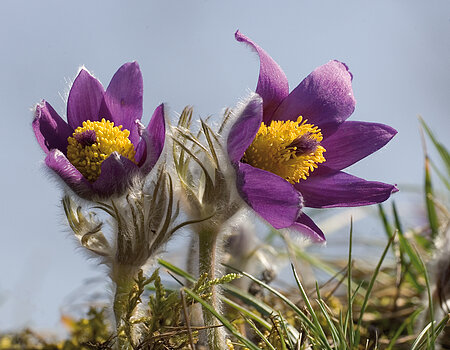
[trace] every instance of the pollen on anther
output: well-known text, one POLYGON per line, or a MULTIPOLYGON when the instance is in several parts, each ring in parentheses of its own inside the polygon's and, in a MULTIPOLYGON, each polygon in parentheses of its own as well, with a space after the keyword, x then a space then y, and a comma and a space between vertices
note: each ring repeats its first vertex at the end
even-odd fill
POLYGON ((320 129, 312 124, 308 124, 301 116, 295 121, 272 121, 269 126, 262 124, 255 138, 244 154, 242 161, 261 169, 269 171, 285 179, 289 182, 293 184, 306 179, 314 169, 318 168, 318 164, 325 162, 324 156, 325 148, 319 144, 323 138, 320 129))
POLYGON ((68 138, 67 158, 89 181, 94 182, 100 175, 102 162, 110 156, 113 152, 117 152, 121 155, 135 162, 135 151, 134 146, 129 139, 130 132, 126 129, 122 130, 122 125, 115 127, 113 122, 108 121, 103 118, 100 122, 97 121, 93 122, 89 120, 83 122, 82 127, 78 127, 74 132, 72 136, 68 138))

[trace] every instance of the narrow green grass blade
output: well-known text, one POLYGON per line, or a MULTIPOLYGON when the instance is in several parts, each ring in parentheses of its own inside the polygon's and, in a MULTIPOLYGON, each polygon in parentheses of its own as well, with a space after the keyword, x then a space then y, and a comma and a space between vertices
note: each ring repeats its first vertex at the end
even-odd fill
MULTIPOLYGON (((222 285, 223 289, 242 300, 248 305, 255 307, 255 309, 263 315, 268 317, 271 315, 276 314, 275 310, 252 295, 241 290, 232 285, 222 285)), ((196 280, 193 276, 181 269, 162 259, 158 259, 158 263, 173 273, 182 277, 189 281, 194 283, 196 280)), ((243 314, 253 319, 259 323, 264 327, 270 330, 272 326, 267 322, 247 309, 241 307, 237 310, 243 314)), ((296 339, 300 336, 298 332, 293 326, 288 325, 289 333, 289 340, 296 339)), ((222 295, 221 300, 234 308, 237 304, 222 295)))
POLYGON ((423 309, 417 309, 408 317, 407 317, 397 329, 394 335, 391 337, 390 342, 387 347, 386 350, 392 350, 395 345, 396 342, 399 337, 408 324, 411 324, 412 322, 422 310, 423 309))
POLYGON ((321 325, 315 312, 313 308, 305 291, 303 286, 300 281, 294 265, 291 262, 291 268, 293 272, 295 280, 302 296, 303 300, 305 303, 311 316, 312 316, 316 329, 319 333, 319 334, 322 339, 323 343, 328 345, 328 347, 327 348, 331 350, 331 348, 328 344, 328 341, 326 336, 321 325))
POLYGON ((450 176, 450 154, 443 144, 439 142, 438 141, 435 137, 431 130, 422 118, 422 117, 419 116, 419 120, 422 125, 423 128, 431 140, 433 144, 439 153, 441 157, 443 162, 446 167, 449 178, 450 176))
POLYGON ((276 350, 274 347, 266 337, 261 332, 251 320, 247 318, 245 318, 245 319, 255 332, 264 342, 271 350, 276 350))
POLYGON ((383 252, 375 269, 370 282, 362 305, 361 308, 359 317, 356 330, 356 337, 354 343, 354 344, 358 344, 359 343, 360 335, 360 330, 363 317, 364 314, 366 309, 369 298, 374 285, 375 281, 385 257, 396 235, 394 234, 388 242, 383 252))
MULTIPOLYGON (((276 330, 277 331, 280 338, 280 341, 282 346, 282 350, 287 350, 286 345, 286 343, 284 337, 282 330, 281 332, 277 325, 274 326, 277 327, 276 330)), ((284 322, 280 322, 283 324, 284 324, 284 322)))
POLYGON ((351 220, 350 228, 349 247, 348 253, 347 274, 348 279, 347 288, 347 297, 348 311, 347 309, 348 317, 348 321, 349 331, 348 336, 350 349, 353 349, 353 345, 355 340, 355 335, 353 321, 353 301, 351 284, 352 280, 352 254, 353 232, 353 220, 351 220))
POLYGON ((432 296, 429 278, 427 270, 423 261, 418 252, 416 250, 416 254, 420 262, 422 268, 422 272, 425 279, 427 293, 429 306, 428 308, 429 312, 431 328, 431 349, 435 349, 434 333, 435 335, 434 324, 434 309, 432 296))
POLYGON ((425 155, 425 179, 424 183, 425 199, 429 223, 432 235, 432 238, 434 238, 438 235, 439 225, 436 209, 433 198, 434 196, 430 170, 429 160, 427 155, 425 155))
POLYGON ((183 277, 187 280, 191 282, 195 282, 196 280, 193 276, 181 269, 166 261, 162 259, 158 259, 158 263, 162 266, 166 268, 170 271, 178 275, 183 277))
MULTIPOLYGON (((392 205, 393 213, 396 225, 398 232, 399 241, 401 250, 408 255, 409 258, 414 267, 417 271, 421 271, 422 267, 420 261, 417 256, 417 255, 409 242, 404 235, 404 234, 398 213, 396 207, 395 202, 393 202, 392 205)), ((402 261, 402 264, 404 264, 404 261, 402 261)))
MULTIPOLYGON (((281 235, 280 237, 286 240, 286 243, 291 245, 291 248, 294 252, 296 257, 300 259, 304 260, 313 266, 321 270, 331 277, 345 277, 345 275, 335 268, 330 264, 303 250, 297 245, 287 241, 285 238, 288 237, 281 235)), ((362 287, 359 291, 361 296, 365 295, 366 290, 362 287)), ((352 281, 352 287, 355 288, 359 285, 352 281)), ((347 285, 348 281, 344 279, 342 284, 347 285)))
POLYGON ((225 303, 245 316, 256 321, 257 322, 266 329, 270 331, 272 327, 269 323, 262 318, 256 314, 238 304, 231 300, 225 297, 222 297, 223 302, 225 303))
POLYGON ((450 317, 449 313, 434 327, 434 331, 432 331, 428 332, 436 322, 435 320, 432 325, 430 322, 426 327, 426 333, 427 337, 424 336, 423 331, 420 333, 414 344, 417 342, 417 346, 416 344, 417 349, 422 349, 426 345, 428 346, 424 348, 427 350, 431 349, 431 344, 428 343, 432 340, 431 339, 435 342, 437 338, 444 329, 446 326, 450 318, 450 317))
POLYGON ((339 337, 339 333, 333 321, 332 321, 327 309, 325 302, 322 300, 320 291, 318 283, 316 281, 316 286, 317 302, 322 313, 325 318, 326 321, 332 337, 334 345, 335 348, 339 346, 340 342, 339 337))
POLYGON ((389 221, 382 205, 383 204, 378 204, 379 214, 383 224, 384 229, 389 239, 390 238, 391 238, 393 234, 393 233, 390 223, 389 225, 389 221))
POLYGON ((343 326, 344 338, 347 339, 348 329, 348 312, 345 312, 345 316, 344 317, 344 313, 341 312, 340 317, 341 320, 342 318, 344 319, 340 321, 340 324, 343 326))
MULTIPOLYGON (((241 290, 233 285, 228 284, 223 286, 223 289, 227 292, 243 301, 245 304, 253 307, 260 313, 264 316, 269 317, 277 313, 277 311, 257 298, 250 294, 246 292, 241 290)), ((292 326, 288 323, 287 327, 289 331, 288 333, 290 341, 294 341, 299 338, 299 332, 292 326)), ((281 317, 282 322, 286 323, 286 321, 281 317)))
POLYGON ((425 336, 427 335, 428 331, 431 327, 431 325, 435 322, 430 322, 430 323, 426 325, 426 326, 420 333, 414 342, 411 348, 411 350, 414 350, 419 349, 419 346, 422 341, 423 341, 425 336))
POLYGON ((445 328, 446 327, 448 322, 450 319, 450 314, 447 314, 439 323, 436 327, 435 329, 434 336, 435 341, 440 334, 445 328))
MULTIPOLYGON (((307 328, 317 335, 319 335, 320 331, 316 329, 315 324, 309 319, 305 313, 301 310, 291 301, 286 297, 276 290, 267 284, 259 280, 253 276, 245 272, 243 272, 227 264, 222 264, 225 266, 235 271, 240 273, 263 287, 279 298, 289 306, 299 317, 306 325, 307 328)), ((329 345, 326 341, 324 344, 320 336, 321 345, 328 349, 329 349, 329 345)))
MULTIPOLYGON (((346 316, 344 320, 342 309, 339 313, 339 322, 336 324, 340 327, 336 329, 339 331, 341 343, 341 348, 347 350, 351 350, 347 338, 347 331, 348 327, 347 324, 348 320, 346 316)), ((345 313, 346 315, 347 316, 347 313, 345 313)))
POLYGON ((275 310, 257 298, 247 292, 243 291, 236 287, 231 285, 224 285, 223 288, 229 293, 237 297, 248 305, 253 307, 264 316, 269 316, 274 313, 275 310))
POLYGON ((411 272, 412 271, 407 269, 410 267, 406 266, 406 272, 405 279, 409 284, 413 285, 416 290, 416 291, 420 293, 424 291, 424 287, 421 285, 417 279, 417 276, 416 276, 411 272))
POLYGON ((258 346, 245 337, 241 335, 229 321, 224 317, 217 312, 212 306, 191 290, 187 288, 184 288, 184 291, 195 300, 199 303, 219 320, 233 335, 247 347, 252 350, 261 350, 258 346))
POLYGON ((450 183, 449 181, 444 175, 441 171, 431 159, 429 159, 431 167, 436 174, 449 191, 450 191, 450 183))
MULTIPOLYGON (((291 338, 293 337, 289 336, 290 333, 286 325, 287 321, 286 323, 283 317, 282 318, 281 312, 278 312, 278 316, 280 320, 281 326, 282 324, 283 332, 287 335, 287 339, 289 343, 290 349, 294 349, 294 344, 291 338)), ((284 342, 284 338, 283 336, 283 340, 284 342)), ((298 339, 298 338, 299 337, 295 338, 298 339)))
POLYGON ((400 255, 400 262, 402 271, 405 275, 405 279, 416 288, 416 289, 420 294, 423 290, 423 287, 419 283, 416 275, 410 267, 411 263, 415 270, 420 273, 422 269, 420 262, 416 254, 409 241, 405 236, 402 227, 400 219, 396 208, 395 201, 392 204, 394 219, 398 234, 399 247, 400 255), (409 260, 406 259, 405 254, 409 259, 409 260))

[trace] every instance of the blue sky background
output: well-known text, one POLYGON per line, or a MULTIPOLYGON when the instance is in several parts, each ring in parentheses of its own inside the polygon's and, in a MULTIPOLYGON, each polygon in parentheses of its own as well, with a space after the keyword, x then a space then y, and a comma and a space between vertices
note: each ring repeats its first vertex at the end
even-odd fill
MULTIPOLYGON (((35 140, 31 127, 33 105, 45 97, 61 115, 65 115, 65 95, 80 66, 85 65, 106 87, 117 68, 126 61, 138 60, 144 76, 144 123, 148 121, 155 107, 162 102, 167 102, 173 116, 186 105, 193 105, 197 116, 218 115, 223 107, 232 106, 256 86, 259 67, 256 55, 233 38, 237 28, 265 49, 284 69, 292 89, 316 67, 334 58, 346 62, 354 76, 353 86, 357 104, 352 120, 384 122, 394 127, 400 132, 386 148, 351 168, 352 173, 370 179, 399 184, 400 189, 406 185, 421 183, 423 158, 418 129, 417 114, 422 115, 444 143, 448 144, 450 100, 450 2, 446 0, 415 1, 409 0, 364 1, 360 0, 274 1, 200 1, 45 1, 3 0, 0 5, 0 91, 2 134, 0 141, 1 179, 2 186, 0 220, 0 331, 23 326, 50 329, 58 328, 61 307, 81 293, 91 292, 90 285, 77 290, 87 278, 102 277, 102 271, 93 263, 86 260, 67 231, 60 206, 61 191, 45 170, 43 164, 44 154, 35 140)), ((93 283, 102 290, 105 284, 93 283)), ((330 244, 323 250, 333 249, 330 244)))

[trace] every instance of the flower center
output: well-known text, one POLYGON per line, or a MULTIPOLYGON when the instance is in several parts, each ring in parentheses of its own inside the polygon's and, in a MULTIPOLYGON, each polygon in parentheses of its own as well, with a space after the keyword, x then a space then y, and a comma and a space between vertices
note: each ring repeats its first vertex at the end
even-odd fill
POLYGON ((129 138, 130 133, 128 129, 122 130, 122 125, 115 127, 113 122, 103 119, 100 121, 84 121, 82 127, 78 127, 74 132, 72 136, 68 138, 67 158, 89 181, 93 182, 100 176, 101 170, 101 163, 114 152, 118 152, 121 155, 135 162, 135 149, 129 138))
POLYGON ((292 184, 298 183, 301 179, 305 180, 318 165, 317 164, 325 162, 323 154, 326 150, 320 144, 323 138, 319 128, 311 124, 307 124, 300 115, 296 121, 272 121, 268 127, 263 122, 255 138, 252 143, 245 152, 242 161, 256 167, 273 173, 283 178, 292 184))

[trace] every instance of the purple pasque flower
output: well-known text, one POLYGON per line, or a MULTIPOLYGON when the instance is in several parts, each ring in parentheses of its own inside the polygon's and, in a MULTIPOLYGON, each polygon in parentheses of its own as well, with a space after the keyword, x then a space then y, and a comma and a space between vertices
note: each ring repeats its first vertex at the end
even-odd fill
POLYGON ((342 62, 332 61, 317 68, 309 75, 290 93, 286 76, 276 62, 259 46, 237 31, 235 36, 238 41, 246 43, 256 51, 260 60, 260 70, 256 93, 246 104, 238 114, 238 119, 232 127, 227 142, 229 158, 236 168, 238 190, 245 201, 261 216, 275 228, 290 228, 298 230, 314 240, 321 241, 325 240, 324 234, 307 215, 301 212, 302 207, 322 208, 363 206, 383 202, 398 189, 393 185, 362 179, 341 171, 381 148, 396 134, 396 130, 384 124, 345 120, 353 113, 355 106, 351 83, 352 75, 342 62))
POLYGON ((163 149, 165 138, 164 104, 157 107, 146 129, 140 123, 143 111, 143 79, 139 66, 135 61, 122 65, 114 75, 105 92, 102 84, 85 69, 81 69, 69 92, 67 107, 67 122, 61 118, 48 102, 44 101, 37 105, 32 126, 38 142, 46 154, 45 164, 51 169, 79 196, 86 199, 103 198, 122 194, 136 176, 144 176, 149 173, 157 161, 163 149))

